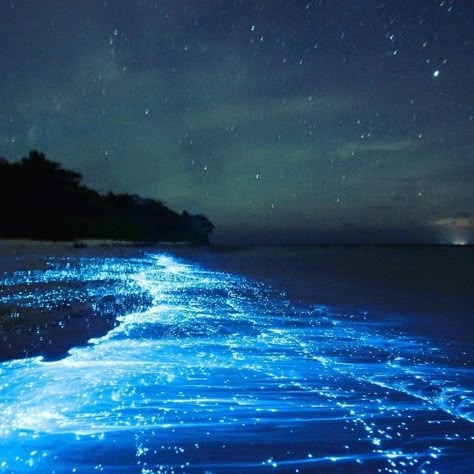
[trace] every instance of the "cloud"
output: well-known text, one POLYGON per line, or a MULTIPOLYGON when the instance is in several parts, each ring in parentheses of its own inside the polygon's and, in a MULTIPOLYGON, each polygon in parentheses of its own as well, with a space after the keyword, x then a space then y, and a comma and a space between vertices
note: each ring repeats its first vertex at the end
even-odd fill
POLYGON ((466 215, 462 215, 453 217, 447 217, 436 219, 431 222, 432 225, 439 227, 451 228, 461 230, 466 230, 474 228, 474 217, 466 215))
POLYGON ((265 126, 275 122, 283 122, 291 127, 293 121, 305 117, 308 121, 317 119, 322 120, 333 120, 352 108, 353 102, 346 98, 328 95, 323 97, 301 96, 292 96, 283 98, 254 101, 243 100, 222 102, 215 107, 209 108, 191 117, 188 123, 190 129, 195 130, 210 129, 218 127, 252 127, 256 125, 265 126))
POLYGON ((337 153, 341 158, 348 159, 354 157, 356 154, 359 158, 361 155, 368 155, 372 156, 376 154, 380 156, 393 155, 402 153, 408 150, 413 151, 419 146, 413 140, 407 139, 390 142, 357 142, 345 143, 337 148, 337 153))

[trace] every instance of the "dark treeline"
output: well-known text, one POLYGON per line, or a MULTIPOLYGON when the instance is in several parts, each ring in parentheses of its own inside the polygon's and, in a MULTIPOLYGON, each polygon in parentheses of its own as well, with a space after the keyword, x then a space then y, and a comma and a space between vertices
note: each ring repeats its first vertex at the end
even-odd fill
POLYGON ((179 214, 171 210, 160 201, 142 198, 136 195, 110 193, 103 195, 81 184, 82 176, 73 171, 62 168, 60 164, 46 159, 43 153, 32 151, 18 163, 9 163, 5 158, 0 158, 0 201, 2 205, 2 215, 0 221, 0 238, 21 238, 54 240, 99 239, 109 239, 153 242, 162 241, 185 241, 198 244, 207 244, 214 226, 206 217, 198 215, 190 215, 186 212, 179 214))

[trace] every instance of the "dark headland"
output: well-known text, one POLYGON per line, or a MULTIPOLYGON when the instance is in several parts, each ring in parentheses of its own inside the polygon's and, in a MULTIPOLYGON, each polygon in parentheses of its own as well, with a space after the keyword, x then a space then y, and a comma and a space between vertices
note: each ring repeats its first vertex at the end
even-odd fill
POLYGON ((214 226, 204 215, 191 215, 185 211, 177 213, 158 200, 143 198, 137 195, 108 193, 102 194, 82 184, 82 176, 77 172, 63 168, 59 163, 46 159, 44 154, 34 150, 19 162, 11 163, 0 157, 0 199, 2 203, 2 219, 0 219, 0 239, 31 239, 61 241, 65 240, 102 239, 150 243, 161 242, 184 242, 202 245, 207 245, 214 226))

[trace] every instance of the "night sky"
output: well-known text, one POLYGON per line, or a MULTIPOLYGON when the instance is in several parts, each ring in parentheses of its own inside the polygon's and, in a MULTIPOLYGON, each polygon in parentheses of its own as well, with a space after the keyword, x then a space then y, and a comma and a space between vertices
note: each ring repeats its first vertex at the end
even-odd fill
POLYGON ((403 242, 462 243, 474 241, 474 3, 470 0, 110 0, 16 0, 2 0, 0 7, 0 155, 14 162, 34 148, 84 175, 84 182, 98 190, 135 193, 165 201, 173 210, 204 213, 215 223, 217 242, 403 242))

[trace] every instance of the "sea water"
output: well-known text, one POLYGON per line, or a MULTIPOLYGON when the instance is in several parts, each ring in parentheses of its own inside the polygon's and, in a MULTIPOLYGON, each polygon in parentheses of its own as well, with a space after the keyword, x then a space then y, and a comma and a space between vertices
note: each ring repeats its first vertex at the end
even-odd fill
POLYGON ((11 473, 34 472, 77 473, 280 472, 474 472, 474 380, 472 322, 472 250, 375 248, 248 249, 228 251, 173 250, 160 248, 20 252, 0 256, 0 471, 11 473))

